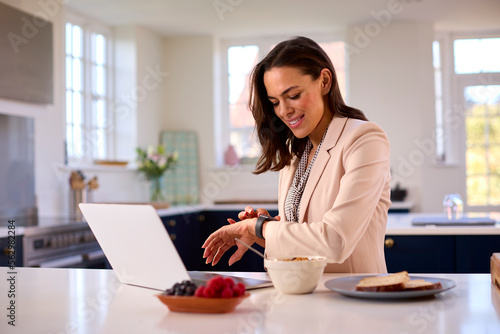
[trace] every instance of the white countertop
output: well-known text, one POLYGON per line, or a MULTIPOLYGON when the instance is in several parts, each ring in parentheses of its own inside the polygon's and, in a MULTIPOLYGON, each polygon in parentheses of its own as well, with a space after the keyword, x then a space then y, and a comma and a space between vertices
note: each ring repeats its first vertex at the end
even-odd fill
POLYGON ((412 226, 412 219, 416 217, 439 217, 445 215, 441 213, 390 213, 388 216, 388 221, 386 231, 386 235, 500 235, 500 217, 498 213, 481 214, 473 213, 465 215, 469 217, 476 217, 480 216, 494 219, 498 222, 494 225, 488 226, 438 226, 434 225, 422 226, 412 226))
MULTIPOLYGON (((500 292, 496 291, 488 274, 464 274, 426 275, 456 280, 457 287, 431 298, 391 301, 366 300, 345 297, 323 287, 325 281, 346 275, 325 274, 315 292, 307 295, 280 295, 272 288, 253 290, 250 297, 244 300, 234 312, 226 314, 199 314, 170 312, 154 295, 158 292, 152 290, 120 284, 112 270, 16 268, 15 328, 8 325, 7 310, 10 300, 7 296, 9 287, 6 281, 9 277, 8 268, 0 267, 0 301, 2 312, 0 323, 0 333, 207 333, 408 333, 500 333, 500 292)), ((261 278, 265 273, 239 274, 261 278)))
POLYGON ((260 203, 250 203, 246 204, 211 204, 187 205, 173 206, 165 209, 161 209, 157 210, 157 211, 160 216, 180 214, 187 214, 195 212, 204 211, 242 211, 247 206, 251 206, 255 208, 264 208, 268 210, 278 210, 278 204, 260 203))

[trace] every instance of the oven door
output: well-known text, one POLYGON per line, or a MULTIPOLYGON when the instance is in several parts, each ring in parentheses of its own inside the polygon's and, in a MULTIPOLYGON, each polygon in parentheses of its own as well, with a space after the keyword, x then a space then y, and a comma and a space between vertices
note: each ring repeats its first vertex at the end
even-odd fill
POLYGON ((102 250, 98 249, 84 253, 62 256, 57 256, 33 258, 29 260, 25 264, 25 266, 30 267, 53 268, 78 268, 101 269, 109 269, 111 268, 102 250))

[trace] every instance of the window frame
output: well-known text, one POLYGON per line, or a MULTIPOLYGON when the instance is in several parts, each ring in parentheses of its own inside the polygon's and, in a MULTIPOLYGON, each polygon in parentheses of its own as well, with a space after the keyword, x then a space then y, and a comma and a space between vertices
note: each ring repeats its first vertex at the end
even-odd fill
MULTIPOLYGON (((92 104, 93 98, 92 75, 92 51, 95 46, 91 42, 92 34, 100 34, 104 36, 106 40, 106 60, 105 73, 106 81, 104 101, 106 112, 106 125, 105 130, 106 154, 105 159, 113 159, 116 154, 116 147, 114 114, 112 110, 114 98, 114 38, 112 28, 94 20, 77 14, 70 11, 66 11, 64 21, 64 57, 67 58, 66 47, 66 23, 79 26, 83 31, 82 54, 83 52, 82 65, 83 70, 82 87, 82 111, 83 153, 81 157, 67 156, 68 163, 72 165, 86 165, 93 164, 95 159, 92 144, 88 143, 92 138, 92 132, 93 126, 92 121, 94 118, 92 104)), ((67 109, 66 93, 64 95, 65 137, 67 141, 67 109)), ((64 81, 65 93, 67 90, 66 81, 67 73, 67 69, 65 64, 64 69, 64 81)))
MULTIPOLYGON (((465 209, 472 209, 475 211, 479 211, 486 212, 498 210, 499 205, 471 206, 468 205, 467 194, 467 179, 466 156, 467 147, 466 146, 466 138, 465 115, 462 114, 461 121, 458 130, 459 139, 458 150, 459 154, 462 159, 461 163, 459 165, 460 173, 463 177, 464 182, 460 183, 460 193, 464 194, 464 199, 465 209)), ((461 74, 460 77, 456 78, 455 86, 456 101, 457 105, 464 103, 462 97, 465 87, 470 86, 482 86, 486 84, 484 80, 491 80, 487 85, 500 85, 500 73, 491 73, 489 72, 485 74, 482 73, 478 75, 477 73, 469 74, 461 74), (484 75, 488 75, 488 79, 484 79, 484 75)))
MULTIPOLYGON (((263 53, 261 50, 270 50, 271 46, 279 43, 292 37, 291 36, 275 35, 277 36, 261 37, 234 38, 220 39, 218 44, 219 48, 219 71, 220 75, 218 80, 219 92, 216 98, 216 113, 214 127, 216 135, 215 148, 215 160, 218 167, 224 167, 224 153, 230 142, 230 106, 228 102, 229 90, 229 84, 227 80, 229 76, 228 69, 228 48, 236 46, 256 45, 259 49, 259 57, 258 61, 262 60, 269 51, 263 53)), ((317 43, 335 42, 337 41, 346 43, 345 35, 339 32, 338 33, 320 34, 307 35, 317 43)), ((346 96, 343 97, 347 104, 349 100, 349 77, 348 73, 349 65, 349 59, 347 51, 348 44, 345 44, 345 64, 346 96)), ((246 164, 245 166, 250 166, 253 164, 246 164)))
POLYGON ((440 42, 441 48, 442 81, 443 107, 444 113, 443 117, 445 137, 444 140, 444 151, 446 155, 445 160, 441 162, 436 161, 437 165, 449 166, 458 168, 461 181, 457 186, 457 190, 464 198, 464 211, 486 212, 498 210, 499 206, 490 205, 480 206, 468 206, 467 192, 466 145, 466 135, 463 93, 465 87, 486 84, 491 85, 500 84, 500 73, 486 72, 482 73, 460 74, 455 74, 454 47, 454 41, 458 39, 493 38, 500 38, 500 31, 486 31, 484 32, 462 33, 456 33, 450 32, 437 34, 435 40, 440 42), (486 82, 485 75, 492 82, 486 82))

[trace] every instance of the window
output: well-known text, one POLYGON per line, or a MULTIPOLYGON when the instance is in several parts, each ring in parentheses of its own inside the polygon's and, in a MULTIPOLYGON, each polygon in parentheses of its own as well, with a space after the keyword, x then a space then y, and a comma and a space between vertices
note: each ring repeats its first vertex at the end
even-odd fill
POLYGON ((500 205, 500 85, 480 85, 478 86, 468 86, 464 88, 465 106, 466 150, 466 161, 467 179, 466 183, 467 191, 468 205, 473 206, 500 205))
POLYGON ((111 79, 111 36, 109 29, 89 22, 76 17, 70 17, 66 24, 65 40, 66 44, 66 149, 69 162, 78 163, 91 162, 95 160, 108 158, 112 155, 113 147, 113 132, 108 124, 112 124, 110 109, 111 96, 110 91, 111 79))
MULTIPOLYGON (((221 132, 229 134, 221 139, 221 147, 224 151, 228 145, 233 145, 242 164, 254 164, 260 155, 260 147, 254 132, 255 124, 252 114, 248 108, 249 92, 249 77, 254 66, 276 45, 277 41, 265 40, 259 40, 245 43, 235 41, 227 41, 224 46, 223 67, 225 72, 222 93, 222 110, 227 117, 221 117, 222 122, 226 122, 222 127, 221 132)), ((344 97, 346 96, 345 49, 344 42, 334 40, 323 39, 324 43, 316 39, 330 57, 334 65, 341 90, 344 97)))
POLYGON ((500 38, 481 38, 479 39, 456 39, 454 42, 454 66, 456 74, 500 72, 500 38))
POLYGON ((228 72, 229 102, 230 136, 229 143, 234 146, 239 157, 250 159, 258 157, 259 152, 259 148, 256 142, 252 137, 255 123, 251 113, 248 109, 249 93, 249 76, 253 68, 257 63, 259 59, 259 48, 255 45, 248 45, 246 46, 233 46, 228 48, 228 72))
POLYGON ((441 43, 436 40, 433 44, 433 62, 434 70, 435 92, 435 103, 436 125, 436 160, 439 164, 445 162, 444 135, 444 121, 443 98, 443 88, 442 77, 443 77, 441 61, 441 43))
MULTIPOLYGON (((466 198, 466 206, 479 210, 487 210, 500 205, 500 60, 500 38, 494 37, 449 38, 448 42, 449 50, 448 54, 434 53, 434 62, 435 72, 442 67, 435 65, 442 59, 446 59, 451 65, 447 85, 454 87, 447 108, 448 112, 443 112, 443 108, 439 109, 436 101, 437 147, 438 157, 441 151, 443 163, 449 162, 448 156, 449 146, 454 143, 456 147, 458 164, 463 170, 465 181, 462 188, 466 198), (439 142, 440 133, 444 141, 439 142)), ((436 77, 436 100, 443 100, 442 90, 444 83, 436 77)), ((444 45, 446 41, 438 44, 444 45)))

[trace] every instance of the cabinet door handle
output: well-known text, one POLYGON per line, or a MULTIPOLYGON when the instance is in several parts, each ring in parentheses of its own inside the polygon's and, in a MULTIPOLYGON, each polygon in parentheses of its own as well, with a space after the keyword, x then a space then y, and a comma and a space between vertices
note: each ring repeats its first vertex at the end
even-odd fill
POLYGON ((168 222, 168 226, 173 227, 176 225, 176 221, 174 220, 169 220, 168 222))
POLYGON ((393 239, 391 238, 386 238, 384 242, 386 248, 391 248, 393 247, 395 243, 393 239))

